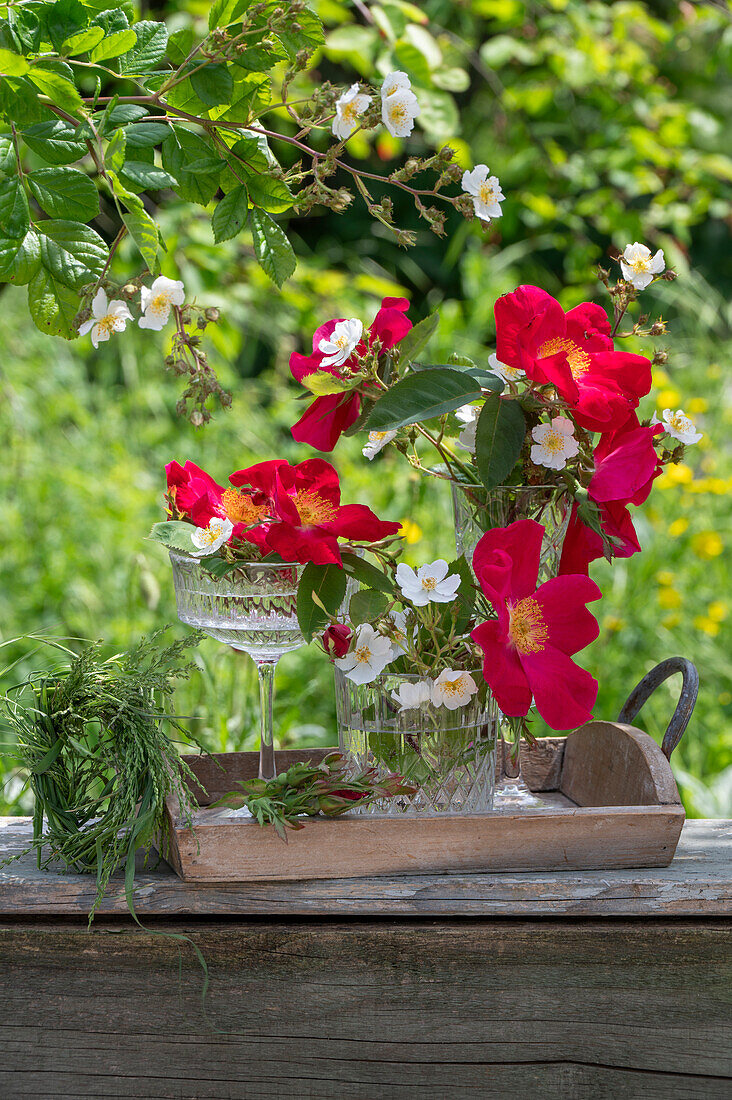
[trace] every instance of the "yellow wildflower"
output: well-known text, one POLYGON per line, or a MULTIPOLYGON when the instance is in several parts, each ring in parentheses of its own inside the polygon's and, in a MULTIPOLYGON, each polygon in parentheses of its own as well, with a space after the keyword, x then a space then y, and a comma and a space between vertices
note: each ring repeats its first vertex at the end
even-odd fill
POLYGON ((710 560, 722 554, 723 550, 723 543, 719 533, 712 531, 706 531, 693 536, 691 543, 692 549, 696 556, 703 560, 710 560))
POLYGON ((675 579, 675 574, 668 570, 661 570, 656 575, 656 580, 659 585, 668 586, 672 585, 675 579))
POLYGON ((688 412, 692 415, 704 413, 708 410, 708 402, 705 398, 697 397, 689 400, 687 404, 688 412))
POLYGON ((623 619, 613 615, 608 615, 603 619, 602 628, 611 633, 616 633, 623 629, 625 625, 625 621, 623 619))
POLYGON ((400 533, 408 545, 413 545, 417 543, 421 540, 423 533, 421 528, 417 523, 410 519, 406 519, 402 521, 400 533))
POLYGON ((717 600, 709 604, 707 610, 707 614, 708 618, 715 622, 721 622, 726 619, 728 612, 728 606, 726 602, 721 600, 717 600))
POLYGON ((659 476, 655 483, 656 487, 660 489, 665 489, 681 485, 689 485, 693 480, 693 473, 690 467, 685 463, 681 462, 676 464, 672 463, 665 466, 663 473, 659 476))
POLYGON ((702 615, 696 615, 692 623, 696 629, 703 632, 712 637, 718 635, 720 628, 719 624, 706 616, 702 615))
POLYGON ((668 587, 658 589, 657 597, 659 605, 662 609, 668 610, 680 607, 683 601, 680 593, 673 588, 668 587))
POLYGON ((660 391, 656 397, 656 404, 659 409, 664 409, 674 407, 678 407, 681 401, 681 394, 673 386, 660 391))
POLYGON ((668 535, 673 538, 683 535, 687 530, 689 526, 689 521, 684 516, 672 521, 668 528, 668 535))

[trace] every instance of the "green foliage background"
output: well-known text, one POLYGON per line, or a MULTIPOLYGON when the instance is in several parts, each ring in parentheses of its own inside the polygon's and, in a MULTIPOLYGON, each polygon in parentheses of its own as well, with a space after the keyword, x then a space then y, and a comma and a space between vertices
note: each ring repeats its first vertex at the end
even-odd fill
MULTIPOLYGON (((176 617, 166 554, 143 537, 159 515, 166 461, 191 458, 218 476, 274 453, 295 461, 309 456, 288 435, 298 411, 287 365, 290 350, 307 344, 316 325, 329 316, 373 315, 382 294, 406 293, 414 321, 439 306, 443 323, 429 350, 437 363, 453 350, 485 359, 492 349, 493 301, 520 282, 537 282, 570 306, 588 296, 605 301, 591 271, 609 249, 637 240, 663 249, 680 279, 644 292, 643 308, 670 319, 670 358, 640 412, 673 405, 692 413, 706 436, 675 477, 666 475, 637 519, 644 554, 593 571, 604 593, 600 639, 581 659, 601 683, 596 715, 611 718, 647 668, 674 652, 691 657, 701 670, 702 690, 696 714, 674 761, 689 813, 712 817, 732 813, 729 553, 732 403, 727 373, 732 341, 730 234, 732 163, 724 143, 724 112, 732 82, 732 27, 725 4, 494 0, 368 5, 371 21, 352 5, 326 0, 314 5, 330 30, 307 79, 346 83, 396 67, 407 68, 431 111, 411 150, 452 142, 465 166, 483 161, 499 176, 505 193, 504 216, 487 231, 451 216, 444 242, 428 233, 406 202, 397 219, 418 231, 417 247, 405 252, 357 203, 345 218, 328 212, 288 221, 300 266, 279 293, 256 265, 248 236, 215 245, 207 215, 185 208, 160 211, 168 249, 163 272, 182 279, 201 304, 221 306, 225 320, 207 331, 218 370, 234 394, 233 409, 199 432, 174 415, 178 381, 161 373, 170 336, 130 328, 94 353, 87 341, 50 340, 32 328, 22 290, 3 290, 0 426, 5 449, 0 478, 4 506, 0 563, 0 633, 5 640, 32 630, 106 640, 110 653, 176 617), (438 52, 407 27, 426 14, 438 52)), ((395 455, 364 461, 358 440, 349 440, 334 455, 347 499, 368 502, 384 517, 408 520, 412 563, 452 553, 450 505, 443 487, 420 480, 395 455)), ((194 718, 196 735, 213 749, 254 747, 257 736, 256 680, 247 659, 206 640, 199 649, 200 672, 178 692, 177 710, 194 718)), ((335 737, 330 664, 313 648, 284 657, 278 677, 277 722, 281 743, 332 743, 335 737)), ((3 690, 51 657, 27 641, 3 649, 3 663, 21 662, 1 678, 3 690)), ((348 152, 380 170, 399 165, 403 144, 383 136, 371 147, 355 138, 348 152)), ((10 756, 0 761, 0 812, 28 812, 21 778, 10 756)), ((659 690, 642 714, 645 727, 659 737, 675 703, 676 683, 659 690)), ((179 27, 187 13, 204 17, 208 4, 145 5, 145 15, 179 27)))

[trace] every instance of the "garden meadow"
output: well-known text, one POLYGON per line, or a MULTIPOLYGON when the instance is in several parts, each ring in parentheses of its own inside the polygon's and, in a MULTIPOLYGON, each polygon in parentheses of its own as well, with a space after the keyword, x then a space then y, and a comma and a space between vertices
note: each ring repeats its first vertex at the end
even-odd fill
MULTIPOLYGON (((587 298, 610 305, 593 269, 609 265, 608 250, 637 240, 662 249, 678 280, 654 285, 640 297, 643 312, 668 321, 669 361, 654 368, 655 388, 640 404, 640 417, 681 406, 704 434, 679 465, 667 467, 647 504, 634 517, 644 553, 590 569, 604 596, 595 609, 602 632, 581 661, 601 684, 595 716, 614 719, 627 693, 653 664, 675 653, 692 659, 703 682, 695 716, 672 762, 689 816, 715 817, 732 813, 730 521, 732 392, 729 381, 732 335, 730 240, 732 161, 723 149, 724 103, 731 87, 732 29, 720 6, 562 1, 535 5, 512 0, 463 4, 431 0, 421 5, 441 54, 424 47, 422 81, 433 97, 427 125, 415 132, 423 154, 450 141, 465 169, 484 161, 502 182, 504 215, 486 230, 450 214, 442 241, 420 226, 407 207, 400 214, 418 233, 416 248, 404 251, 357 204, 345 219, 330 213, 289 219, 299 267, 279 292, 256 265, 246 236, 214 245, 208 220, 174 208, 161 212, 168 249, 163 269, 222 317, 206 334, 212 360, 234 403, 199 430, 175 414, 179 381, 162 369, 171 333, 142 332, 135 325, 94 352, 87 337, 71 343, 44 336, 31 325, 21 288, 3 288, 0 428, 5 444, 0 480, 5 507, 0 565, 0 620, 3 641, 31 633, 104 640, 110 654, 166 623, 179 633, 167 553, 144 536, 161 515, 165 462, 189 458, 219 477, 275 453, 295 463, 311 455, 289 435, 295 394, 287 362, 325 316, 372 318, 383 295, 407 296, 414 323, 439 308, 441 324, 429 347, 430 362, 443 363, 455 352, 483 362, 494 349, 493 302, 521 282, 542 285, 568 308, 587 298)), ((450 495, 387 452, 368 462, 360 437, 342 440, 333 461, 350 498, 401 522, 409 563, 454 555, 450 495)), ((215 751, 255 748, 259 736, 256 673, 248 659, 206 638, 196 653, 197 672, 178 691, 174 704, 204 746, 215 751)), ((276 723, 280 746, 334 743, 335 715, 330 662, 314 646, 284 657, 278 672, 276 723)), ((379 26, 354 24, 351 4, 315 3, 329 34, 307 78, 343 84, 376 76, 379 26)), ((54 656, 28 638, 4 646, 2 691, 54 656)), ((0 813, 28 813, 31 804, 2 730, 0 813)), ((383 171, 403 154, 400 141, 384 133, 371 145, 360 135, 349 144, 352 156, 383 171)), ((677 684, 665 683, 643 711, 643 725, 659 739, 675 704, 677 684)), ((404 5, 383 6, 387 23, 404 5)), ((197 5, 168 4, 168 14, 197 5)), ((649 352, 650 340, 628 349, 649 352)))

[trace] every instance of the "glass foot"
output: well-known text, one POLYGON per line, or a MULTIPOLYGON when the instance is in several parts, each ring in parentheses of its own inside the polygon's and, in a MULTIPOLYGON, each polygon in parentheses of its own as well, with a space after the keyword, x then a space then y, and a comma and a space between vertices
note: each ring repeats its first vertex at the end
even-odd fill
POLYGON ((493 812, 511 812, 515 810, 532 810, 549 808, 548 804, 533 794, 521 777, 503 779, 495 788, 493 812))

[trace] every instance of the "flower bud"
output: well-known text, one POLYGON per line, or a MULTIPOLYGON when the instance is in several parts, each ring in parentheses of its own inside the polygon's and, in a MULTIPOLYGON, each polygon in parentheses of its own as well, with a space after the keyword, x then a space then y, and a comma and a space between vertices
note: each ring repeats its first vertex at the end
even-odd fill
POLYGON ((341 658, 347 653, 351 642, 353 632, 350 627, 345 624, 333 623, 327 627, 321 638, 324 647, 329 656, 333 658, 341 658))
POLYGON ((220 317, 220 310, 216 307, 210 307, 205 310, 205 316, 208 321, 213 322, 217 322, 220 317))

